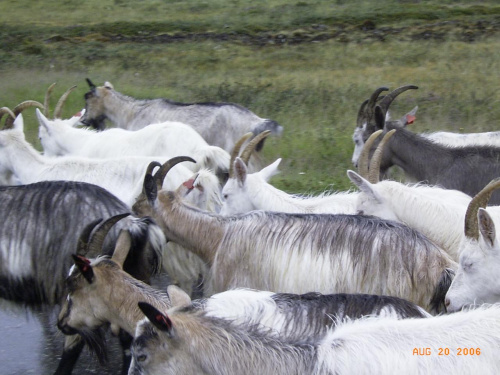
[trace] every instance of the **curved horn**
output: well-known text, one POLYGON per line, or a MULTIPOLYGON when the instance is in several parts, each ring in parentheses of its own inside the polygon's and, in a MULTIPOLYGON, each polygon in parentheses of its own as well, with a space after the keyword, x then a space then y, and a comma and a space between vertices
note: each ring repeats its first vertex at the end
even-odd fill
POLYGON ((0 107, 0 121, 5 113, 6 114, 8 115, 13 119, 15 119, 15 115, 10 108, 6 107, 2 107, 1 109, 0 107))
POLYGON ((398 88, 394 90, 387 95, 380 101, 379 105, 382 109, 384 113, 385 114, 386 114, 390 105, 395 98, 400 94, 410 89, 418 89, 418 86, 412 85, 406 85, 398 88))
POLYGON ((155 201, 157 193, 157 189, 155 189, 155 186, 153 174, 153 170, 158 167, 161 168, 162 164, 156 161, 152 161, 148 166, 145 175, 143 185, 142 194, 151 204, 155 201))
POLYGON ((86 82, 87 82, 91 90, 94 90, 96 87, 89 78, 86 78, 86 82))
POLYGON ((478 193, 473 197, 467 208, 466 215, 465 213, 464 232, 466 237, 478 240, 479 236, 478 222, 477 218, 477 214, 480 207, 485 209, 493 192, 500 187, 500 178, 496 178, 487 185, 478 193))
POLYGON ((257 135, 250 141, 242 152, 240 157, 245 164, 248 165, 249 160, 258 143, 267 137, 272 132, 269 130, 265 130, 257 135))
POLYGON ((372 94, 367 103, 365 107, 364 115, 365 117, 364 121, 368 122, 373 118, 374 114, 374 108, 380 95, 383 91, 387 91, 390 90, 386 87, 378 87, 372 94))
POLYGON ((176 165, 181 162, 185 161, 189 161, 195 163, 196 163, 196 161, 190 157, 186 156, 179 156, 170 159, 162 165, 158 171, 156 173, 154 177, 156 182, 157 187, 157 191, 160 191, 162 188, 164 180, 168 172, 176 165))
POLYGON ((69 95, 77 86, 75 85, 66 90, 66 91, 60 98, 54 110, 54 118, 58 119, 61 118, 61 114, 62 108, 67 99, 69 95))
POLYGON ((366 121, 365 110, 366 112, 366 107, 368 103, 369 99, 366 99, 361 105, 358 111, 356 126, 357 124, 357 127, 362 127, 363 125, 366 121))
POLYGON ((51 94, 56 84, 57 83, 52 83, 54 84, 50 85, 46 92, 44 100, 44 110, 43 114, 48 118, 50 117, 49 110, 49 103, 51 94))
POLYGON ((358 159, 358 173, 363 177, 367 179, 369 170, 369 154, 372 146, 375 141, 384 130, 378 130, 370 135, 370 136, 365 143, 358 159))
POLYGON ((130 213, 125 213, 123 214, 115 215, 100 223, 94 230, 89 241, 87 246, 88 250, 99 254, 101 253, 105 238, 112 226, 120 220, 130 215, 130 213))
POLYGON ((4 128, 6 129, 8 128, 12 128, 14 121, 17 116, 18 115, 27 108, 32 107, 37 107, 43 110, 44 106, 40 103, 36 101, 32 100, 27 100, 17 105, 13 110, 13 112, 15 116, 14 118, 7 118, 5 124, 4 128))
POLYGON ((397 129, 393 129, 385 134, 382 140, 377 147, 371 159, 369 168, 368 181, 373 184, 380 182, 379 181, 380 169, 381 159, 383 154, 383 150, 388 140, 393 136, 397 129))
POLYGON ((249 138, 253 136, 253 133, 249 132, 249 133, 244 134, 235 144, 231 153, 229 169, 229 178, 232 178, 234 175, 234 162, 239 153, 242 146, 249 138))
POLYGON ((88 250, 88 243, 92 230, 104 219, 100 218, 98 219, 93 221, 84 228, 79 237, 77 245, 77 255, 85 256, 88 250))

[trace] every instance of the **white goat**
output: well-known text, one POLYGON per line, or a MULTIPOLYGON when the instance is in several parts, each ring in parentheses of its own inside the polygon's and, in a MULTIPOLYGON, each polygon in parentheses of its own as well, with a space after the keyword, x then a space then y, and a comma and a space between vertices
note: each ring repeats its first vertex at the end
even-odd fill
POLYGON ((310 291, 325 293, 363 293, 391 295, 406 299, 429 310, 437 311, 441 294, 446 290, 456 264, 446 253, 419 233, 401 224, 372 217, 351 215, 290 214, 255 210, 252 214, 225 217, 200 211, 183 203, 179 192, 161 190, 156 200, 154 191, 147 193, 148 186, 160 191, 167 168, 161 167, 162 175, 155 183, 145 183, 145 192, 133 208, 137 212, 144 210, 166 229, 166 237, 198 255, 210 268, 210 289, 214 293, 237 287, 245 287, 278 292, 304 293, 310 291))
POLYGON ((187 164, 188 168, 195 171, 205 168, 227 174, 230 156, 226 151, 218 147, 209 145, 191 126, 178 122, 166 122, 149 125, 137 131, 133 131, 117 128, 109 129, 101 132, 80 128, 74 128, 73 125, 61 120, 49 121, 38 109, 36 112, 39 123, 39 137, 46 156, 82 156, 92 158, 109 158, 125 156, 158 156, 171 158, 175 156, 186 155, 198 160, 196 164, 187 164))
POLYGON ((223 204, 220 213, 224 215, 231 215, 245 213, 255 210, 263 210, 296 213, 316 213, 355 214, 358 192, 344 192, 326 193, 316 196, 309 196, 291 195, 268 184, 269 179, 278 172, 279 159, 270 165, 257 172, 249 174, 246 165, 239 157, 234 162, 234 175, 230 176, 222 190, 223 204))
MULTIPOLYGON (((136 198, 141 192, 144 173, 151 162, 156 160, 152 157, 128 157, 104 159, 93 159, 78 157, 49 158, 42 155, 27 142, 23 130, 23 122, 22 115, 18 115, 14 124, 14 128, 0 131, 0 164, 12 171, 17 178, 24 184, 47 180, 67 180, 87 182, 103 187, 115 195, 121 200, 130 206, 134 204, 136 198)), ((184 166, 178 165, 174 171, 173 184, 170 188, 174 188, 192 177, 192 172, 184 166)), ((162 162, 169 158, 155 158, 162 162)))
POLYGON ((495 225, 491 213, 495 214, 498 221, 500 207, 489 207, 485 209, 492 192, 500 187, 500 179, 495 179, 476 195, 467 208, 467 213, 465 217, 465 235, 460 247, 459 267, 457 271, 457 280, 453 282, 446 296, 445 303, 447 310, 451 312, 459 310, 467 306, 479 305, 485 303, 493 303, 500 302, 500 282, 498 276, 498 270, 500 266, 500 244, 498 240, 495 225))
POLYGON ((478 373, 492 375, 500 372, 500 358, 497 351, 500 346, 500 306, 496 305, 486 308, 425 319, 367 318, 344 322, 321 339, 306 337, 299 341, 279 339, 266 328, 210 317, 203 311, 173 308, 166 314, 146 304, 140 305, 147 318, 139 323, 132 347, 132 362, 128 375, 207 374, 221 375, 238 374, 312 374, 316 375, 339 374, 368 374, 372 375, 401 374, 478 373))

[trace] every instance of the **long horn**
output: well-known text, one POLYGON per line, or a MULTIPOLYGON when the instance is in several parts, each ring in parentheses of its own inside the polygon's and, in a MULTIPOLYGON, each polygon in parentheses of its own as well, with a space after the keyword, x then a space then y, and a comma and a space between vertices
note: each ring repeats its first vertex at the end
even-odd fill
POLYGON ((369 172, 368 177, 368 181, 373 184, 377 183, 379 182, 380 170, 381 159, 383 154, 383 150, 388 140, 393 136, 397 129, 393 129, 385 134, 382 140, 377 147, 374 153, 370 162, 369 172))
POLYGON ((378 87, 372 94, 367 103, 365 107, 364 114, 364 119, 361 121, 365 121, 368 122, 373 118, 374 114, 374 108, 376 104, 380 94, 384 91, 390 90, 386 87, 378 87))
POLYGON ((88 251, 94 253, 101 254, 105 238, 112 226, 120 220, 130 215, 130 213, 125 213, 123 214, 115 215, 100 223, 94 230, 88 243, 88 251))
POLYGON ((156 161, 152 161, 148 166, 146 171, 144 180, 143 184, 142 195, 145 196, 148 201, 151 205, 156 199, 157 191, 153 175, 153 171, 156 167, 161 168, 161 163, 156 161))
POLYGON ((52 83, 54 84, 50 85, 46 92, 44 100, 44 115, 48 118, 50 118, 49 104, 50 100, 51 94, 56 84, 57 83, 52 83))
POLYGON ((69 95, 77 86, 75 85, 66 90, 66 91, 60 98, 54 110, 54 118, 59 119, 61 118, 61 114, 62 108, 67 99, 69 95))
POLYGON ((269 130, 265 130, 254 137, 247 145, 241 154, 240 157, 245 164, 248 165, 249 160, 258 143, 267 137, 272 132, 269 130))
POLYGON ((478 222, 477 218, 477 214, 480 207, 485 209, 493 192, 500 187, 500 178, 496 178, 487 185, 478 193, 473 197, 467 208, 464 225, 464 232, 466 237, 478 240, 479 236, 478 222))
POLYGON ((98 219, 93 221, 84 228, 79 237, 77 245, 77 252, 76 250, 77 255, 85 256, 88 251, 88 245, 90 236, 92 231, 92 230, 104 219, 100 218, 98 219))
POLYGON ((160 191, 162 189, 164 180, 167 174, 173 167, 181 162, 185 161, 189 161, 195 163, 197 162, 192 158, 187 156, 179 156, 170 159, 162 165, 156 173, 154 177, 156 182, 157 187, 157 191, 160 191))
POLYGON ((0 121, 4 115, 5 114, 9 115, 11 118, 15 119, 15 115, 10 108, 6 107, 1 107, 0 110, 0 121))
POLYGON ((15 115, 14 119, 10 118, 7 118, 5 124, 4 128, 11 128, 14 122, 15 118, 16 117, 23 111, 27 108, 32 107, 37 107, 43 110, 44 108, 43 104, 33 100, 27 100, 17 105, 13 110, 14 115, 15 115))
POLYGON ((384 130, 378 130, 370 135, 370 136, 365 143, 358 159, 358 172, 363 178, 368 178, 369 166, 369 154, 372 146, 375 141, 384 130))
POLYGON ((113 254, 111 259, 118 264, 123 268, 123 265, 127 257, 130 250, 132 241, 131 240, 131 236, 129 230, 122 229, 117 240, 113 254))
POLYGON ((386 114, 390 105, 397 96, 406 91, 412 89, 418 89, 418 86, 412 85, 406 85, 398 88, 394 90, 387 95, 380 101, 378 105, 382 108, 382 109, 385 115, 386 114))
POLYGON ((230 159, 229 172, 229 178, 235 177, 234 176, 234 163, 235 159, 239 156, 240 150, 242 146, 249 138, 253 136, 253 133, 249 132, 249 133, 244 134, 235 144, 232 150, 230 159))

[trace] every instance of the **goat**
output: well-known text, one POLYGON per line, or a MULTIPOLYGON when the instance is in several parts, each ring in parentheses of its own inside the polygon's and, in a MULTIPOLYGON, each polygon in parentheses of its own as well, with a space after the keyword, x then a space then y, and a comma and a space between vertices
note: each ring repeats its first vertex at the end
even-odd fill
POLYGON ((209 146, 205 140, 190 126, 179 122, 166 122, 149 125, 136 131, 114 128, 99 132, 81 128, 77 128, 60 121, 49 121, 38 109, 36 112, 39 123, 39 137, 46 156, 81 156, 93 158, 110 158, 122 156, 154 156, 171 157, 183 155, 191 156, 198 161, 191 170, 196 171, 203 168, 215 170, 219 176, 228 173, 230 155, 224 150, 215 146, 209 146))
MULTIPOLYGON (((165 311, 172 307, 191 306, 206 311, 208 315, 255 324, 261 324, 273 329, 279 337, 298 338, 306 335, 323 335, 327 329, 337 322, 332 316, 340 319, 345 317, 356 318, 370 314, 401 318, 430 316, 423 309, 407 301, 394 297, 354 294, 324 295, 313 293, 301 295, 273 293, 246 289, 238 289, 216 294, 209 298, 192 301, 186 293, 173 285, 169 286, 165 294, 135 279, 122 270, 122 261, 126 256, 131 243, 127 231, 122 231, 111 259, 102 257, 92 260, 79 256, 73 256, 75 264, 66 280, 68 292, 68 296, 59 315, 58 328, 65 334, 83 333, 84 337, 90 336, 85 332, 93 332, 104 324, 123 329, 133 336, 138 322, 143 318, 138 302, 147 301, 158 309, 165 311)), ((101 241, 90 239, 87 246, 96 252, 102 241, 102 235, 101 241)))
MULTIPOLYGON (((307 196, 291 195, 272 186, 268 181, 272 176, 278 173, 277 169, 281 159, 276 160, 275 162, 259 171, 251 174, 248 173, 247 165, 255 144, 250 142, 239 157, 235 156, 240 152, 238 148, 233 149, 230 165, 229 178, 222 190, 223 202, 220 213, 224 215, 231 215, 245 213, 254 210, 263 210, 296 213, 323 213, 350 214, 355 212, 357 193, 347 192, 327 193, 317 196, 307 196)), ((265 137, 268 133, 264 132, 259 135, 265 137)))
MULTIPOLYGON (((353 135, 354 149, 352 157, 352 164, 357 167, 359 157, 368 138, 377 130, 374 116, 375 112, 375 107, 377 103, 382 107, 388 116, 388 109, 393 100, 400 94, 411 89, 418 89, 418 87, 413 85, 407 85, 400 87, 383 97, 379 97, 382 92, 389 90, 387 87, 381 87, 373 92, 369 99, 365 100, 359 108, 357 118, 357 124, 353 135)), ((402 127, 414 122, 415 116, 418 106, 398 120, 390 122, 395 127, 397 126, 402 127)))
MULTIPOLYGON (((78 235, 87 223, 101 218, 130 212, 130 208, 107 191, 97 186, 85 183, 65 181, 45 181, 27 185, 0 187, 0 206, 4 217, 8 218, 0 228, 0 297, 6 299, 32 306, 46 305, 53 306, 61 303, 65 293, 64 281, 71 264, 70 254, 77 247, 78 235)), ((160 228, 149 218, 128 217, 116 225, 106 238, 102 251, 105 255, 113 249, 120 228, 128 228, 132 236, 132 248, 125 264, 125 269, 139 279, 147 281, 152 274, 160 269, 166 240, 160 228)), ((75 339, 67 338, 65 348, 57 373, 70 373, 84 344, 75 339)), ((99 254, 89 253, 89 257, 99 254)))
POLYGON ((173 308, 165 314, 146 303, 141 303, 140 307, 147 318, 138 324, 132 348, 132 360, 129 375, 199 374, 204 373, 217 375, 240 374, 364 374, 435 374, 444 372, 494 374, 500 372, 500 360, 497 352, 500 345, 500 306, 496 305, 486 308, 424 319, 402 319, 371 317, 345 321, 329 331, 326 336, 319 338, 307 336, 299 340, 278 339, 268 328, 207 316, 206 312, 190 308, 173 308))
MULTIPOLYGON (((0 164, 12 171, 17 178, 24 184, 45 180, 71 180, 92 183, 100 186, 106 189, 130 206, 134 203, 136 197, 140 194, 144 172, 151 161, 153 157, 127 157, 108 159, 92 159, 77 157, 51 158, 43 156, 26 141, 23 131, 23 122, 22 115, 19 115, 16 120, 12 129, 0 131, 0 164)), ((174 172, 175 176, 173 180, 175 187, 192 177, 192 172, 184 166, 177 166, 174 172)), ((210 188, 213 191, 218 190, 219 186, 210 188)))
MULTIPOLYGON (((105 118, 111 120, 117 127, 132 130, 136 130, 151 124, 166 121, 178 121, 190 125, 205 139, 208 144, 220 147, 229 153, 238 139, 245 133, 250 132, 256 135, 265 130, 270 130, 273 134, 281 135, 283 127, 273 120, 261 118, 246 108, 233 103, 180 103, 165 99, 139 100, 117 92, 109 82, 98 88, 87 78, 90 89, 85 95, 86 107, 86 112, 82 121, 86 125, 102 130, 105 126, 105 118)), ((257 147, 258 152, 263 146, 263 140, 257 147)))
MULTIPOLYGON (((463 236, 462 225, 465 214, 466 208, 472 198, 464 193, 457 190, 449 190, 423 184, 410 185, 388 180, 379 181, 379 165, 384 145, 396 130, 392 130, 384 136, 384 140, 380 143, 372 158, 368 173, 365 169, 367 152, 363 152, 359 160, 360 172, 365 173, 366 179, 353 171, 347 172, 349 178, 360 190, 356 207, 359 213, 377 216, 389 220, 394 220, 402 222, 419 231, 428 237, 450 254, 454 260, 458 261, 459 255, 458 251, 463 236)), ((377 138, 382 131, 378 131, 370 136, 369 141, 377 138)), ((370 149, 368 140, 366 144, 370 149)))
POLYGON ((485 303, 495 303, 500 302, 500 283, 498 279, 499 255, 500 246, 497 239, 495 225, 490 211, 498 217, 498 211, 500 207, 496 206, 485 209, 492 192, 500 187, 500 179, 493 180, 472 199, 467 209, 464 221, 464 238, 460 246, 460 254, 459 265, 456 276, 457 280, 452 283, 446 295, 445 304, 449 312, 458 311, 464 307, 478 305, 485 303))
MULTIPOLYGON (((500 166, 498 162, 500 155, 500 148, 480 146, 474 146, 453 148, 440 145, 408 131, 404 128, 398 128, 392 137, 388 140, 381 158, 380 169, 381 174, 385 174, 388 169, 394 165, 399 166, 412 180, 424 182, 431 185, 438 185, 444 188, 459 190, 471 196, 476 194, 492 179, 500 175, 500 166)), ((376 127, 386 132, 392 130, 391 124, 385 122, 384 110, 378 104, 375 108, 375 115, 376 127)), ((494 193, 490 201, 491 205, 500 204, 500 193, 494 193)))
POLYGON ((244 215, 226 217, 201 211, 183 203, 179 192, 160 190, 170 166, 163 165, 154 177, 146 176, 143 193, 133 208, 136 213, 144 210, 157 219, 165 230, 166 237, 198 255, 210 268, 210 292, 215 293, 236 287, 246 287, 277 292, 303 293, 310 291, 325 293, 364 293, 390 295, 406 299, 428 310, 437 311, 443 293, 451 279, 456 263, 443 251, 421 234, 401 224, 372 217, 356 215, 291 214, 262 211, 257 211, 244 215))

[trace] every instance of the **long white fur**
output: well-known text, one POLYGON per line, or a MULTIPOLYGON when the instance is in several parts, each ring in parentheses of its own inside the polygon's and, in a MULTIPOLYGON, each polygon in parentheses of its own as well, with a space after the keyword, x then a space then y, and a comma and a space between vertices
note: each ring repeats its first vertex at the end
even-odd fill
POLYGON ((344 192, 326 193, 316 196, 309 196, 291 195, 274 187, 268 182, 272 176, 278 173, 278 166, 282 159, 277 159, 275 162, 255 173, 248 174, 243 162, 237 160, 245 169, 244 176, 236 175, 228 180, 223 188, 222 193, 224 200, 220 213, 224 215, 231 215, 245 213, 254 210, 263 210, 296 213, 325 213, 354 214, 356 211, 357 192, 344 192))
POLYGON ((348 170, 348 175, 351 180, 360 190, 357 203, 357 210, 369 215, 374 215, 386 219, 402 222, 424 234, 449 253, 458 262, 460 244, 464 236, 463 231, 464 219, 468 204, 472 198, 463 192, 422 184, 405 184, 389 180, 383 180, 375 184, 370 183, 355 172, 348 170))
POLYGON ((473 145, 478 146, 493 146, 500 147, 500 132, 496 131, 475 133, 458 133, 439 131, 440 132, 422 133, 421 135, 426 138, 446 146, 454 147, 469 146, 473 145))
POLYGON ((48 120, 37 108, 36 112, 39 123, 39 137, 46 156, 82 156, 92 158, 110 158, 124 156, 161 156, 170 158, 176 156, 190 156, 197 160, 197 164, 187 163, 186 167, 193 171, 197 171, 203 168, 215 170, 219 169, 228 170, 230 156, 228 152, 218 147, 209 145, 198 132, 188 125, 178 122, 166 122, 149 125, 141 129, 134 131, 117 128, 113 128, 102 131, 91 130, 84 128, 76 128, 62 120, 48 120))

